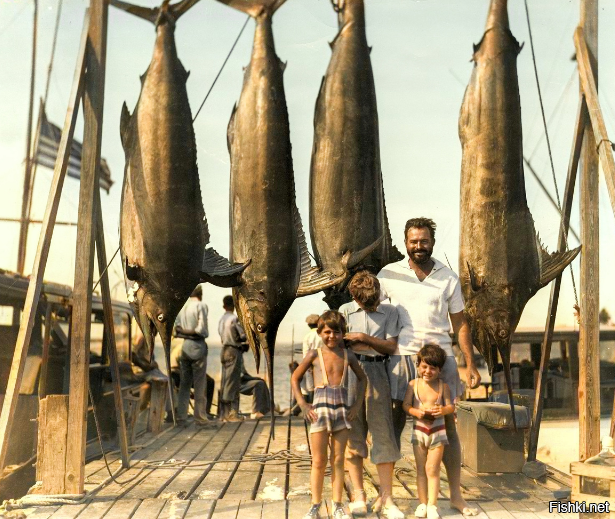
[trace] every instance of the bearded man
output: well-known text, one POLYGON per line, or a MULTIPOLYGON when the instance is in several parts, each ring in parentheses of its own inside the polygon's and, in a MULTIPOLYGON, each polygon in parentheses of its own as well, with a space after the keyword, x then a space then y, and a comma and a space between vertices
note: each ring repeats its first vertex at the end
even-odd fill
MULTIPOLYGON (((402 432, 406 423, 406 415, 401 406, 410 380, 415 377, 416 354, 425 344, 437 344, 444 350, 447 356, 440 378, 450 387, 452 399, 456 400, 463 392, 455 358, 453 354, 450 333, 451 324, 467 366, 466 376, 468 387, 475 388, 480 384, 480 375, 475 365, 470 327, 464 315, 464 303, 458 276, 450 269, 432 256, 435 239, 436 224, 429 218, 412 218, 406 224, 404 234, 408 258, 385 266, 378 275, 381 287, 381 300, 388 299, 398 310, 401 329, 398 339, 398 348, 395 355, 390 356, 388 369, 391 389, 395 435, 399 447, 402 432)), ((456 508, 465 515, 477 515, 478 511, 468 506, 461 493, 460 481, 461 471, 461 449, 453 414, 445 416, 446 431, 449 443, 445 448, 443 459, 449 481, 451 506, 456 508)))

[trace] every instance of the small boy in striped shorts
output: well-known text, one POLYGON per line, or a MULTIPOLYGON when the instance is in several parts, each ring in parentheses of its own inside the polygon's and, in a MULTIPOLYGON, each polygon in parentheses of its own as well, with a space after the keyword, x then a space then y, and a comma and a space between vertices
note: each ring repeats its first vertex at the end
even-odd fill
POLYGON ((439 490, 441 465, 444 448, 448 443, 444 419, 445 415, 454 413, 455 407, 451 400, 450 388, 439 376, 446 359, 446 353, 437 345, 427 344, 417 353, 417 368, 418 376, 410 382, 403 402, 403 408, 407 414, 414 417, 412 440, 417 472, 417 486, 420 504, 415 511, 415 516, 421 518, 438 519, 437 500, 439 490))
POLYGON ((324 476, 329 457, 327 454, 330 443, 332 450, 332 469, 333 519, 350 519, 343 506, 342 499, 344 480, 344 456, 351 422, 357 413, 360 403, 363 399, 366 387, 366 377, 353 352, 346 349, 343 338, 346 332, 346 323, 344 318, 338 311, 327 311, 319 318, 317 330, 322 340, 323 346, 308 351, 302 362, 294 371, 291 380, 294 395, 303 412, 304 417, 311 423, 310 432, 310 440, 312 456, 311 481, 312 505, 304 519, 318 519, 321 505, 324 476), (313 404, 308 404, 301 392, 300 382, 308 369, 313 369, 314 387, 314 397, 313 404), (358 380, 358 388, 357 392, 360 396, 352 406, 348 406, 348 397, 345 385, 348 367, 352 369, 358 380))

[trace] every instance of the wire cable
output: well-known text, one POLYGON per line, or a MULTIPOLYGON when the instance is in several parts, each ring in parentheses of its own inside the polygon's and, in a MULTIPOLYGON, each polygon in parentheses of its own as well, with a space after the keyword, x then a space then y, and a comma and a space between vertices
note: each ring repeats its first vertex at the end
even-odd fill
POLYGON ((192 122, 194 123, 214 87, 224 68, 227 62, 235 48, 251 16, 248 15, 239 33, 230 50, 223 63, 207 93, 204 99, 196 113, 194 117, 192 122))

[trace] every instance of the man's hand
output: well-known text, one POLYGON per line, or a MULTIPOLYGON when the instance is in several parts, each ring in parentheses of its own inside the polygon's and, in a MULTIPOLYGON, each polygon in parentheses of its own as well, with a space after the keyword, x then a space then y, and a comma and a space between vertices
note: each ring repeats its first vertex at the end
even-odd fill
POLYGON ((366 334, 358 332, 349 332, 344 335, 344 339, 353 343, 358 342, 365 342, 366 334))
POLYGON ((301 406, 301 409, 306 420, 307 420, 311 423, 315 423, 318 419, 318 417, 311 404, 306 403, 306 404, 301 406))
POLYGON ((481 381, 481 376, 473 362, 472 365, 467 367, 466 372, 466 382, 469 388, 474 389, 479 386, 481 381))

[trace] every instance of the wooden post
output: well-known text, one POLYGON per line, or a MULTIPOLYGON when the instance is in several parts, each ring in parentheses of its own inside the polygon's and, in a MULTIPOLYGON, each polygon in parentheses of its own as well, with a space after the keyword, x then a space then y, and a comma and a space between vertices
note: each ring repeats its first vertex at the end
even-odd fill
POLYGON ((123 402, 119 369, 117 355, 117 347, 115 338, 114 321, 107 269, 106 248, 105 249, 103 219, 101 209, 100 190, 97 184, 94 196, 95 200, 96 226, 96 246, 98 262, 98 268, 100 275, 100 283, 103 306, 104 323, 107 340, 114 395, 114 399, 118 429, 118 436, 123 468, 130 468, 130 457, 128 449, 128 441, 123 402))
MULTIPOLYGON (((586 124, 583 141, 582 162, 582 170, 580 182, 580 196, 581 234, 583 249, 581 254, 580 309, 579 365, 579 459, 583 461, 599 452, 600 447, 599 340, 599 187, 597 144, 590 124, 586 124)), ((598 0, 581 0, 581 22, 595 83, 598 84, 598 0)))
POLYGON ((39 414, 38 444, 37 451, 36 476, 37 481, 42 481, 42 487, 38 493, 55 495, 65 493, 65 482, 64 478, 66 458, 67 436, 69 395, 50 395, 40 401, 39 414))
MULTIPOLYGON (((543 409, 545 388, 556 316, 557 312, 561 282, 561 274, 552 282, 547 320, 542 344, 540 364, 535 393, 535 400, 531 426, 528 445, 528 462, 536 460, 538 442, 543 409)), ((578 168, 584 131, 588 119, 586 101, 581 97, 578 110, 571 154, 569 164, 565 189, 563 200, 561 226, 558 241, 558 252, 566 251, 568 229, 578 168)))
POLYGON ((151 391, 150 395, 150 404, 147 431, 157 434, 161 429, 163 424, 165 412, 165 408, 167 396, 167 384, 171 382, 171 377, 169 376, 168 381, 163 379, 157 379, 153 378, 150 382, 151 391))
POLYGON ((13 416, 17 405, 17 401, 30 340, 40 297, 44 274, 65 176, 68 165, 74 130, 83 88, 83 81, 85 62, 85 54, 89 16, 87 12, 85 20, 73 83, 53 177, 38 244, 32 273, 24 305, 23 314, 17 339, 7 387, 0 417, 0 469, 4 467, 13 416))
POLYGON ((38 391, 39 401, 46 397, 49 350, 51 339, 52 328, 55 321, 55 316, 52 317, 51 304, 48 300, 47 303, 44 325, 44 333, 42 350, 41 369, 39 380, 38 391))
POLYGON ((70 369, 70 401, 68 419, 68 442, 66 457, 66 493, 81 494, 84 490, 84 476, 86 437, 86 424, 88 401, 89 367, 93 263, 96 216, 95 190, 99 189, 99 171, 102 131, 108 6, 106 0, 90 0, 90 15, 91 19, 88 36, 88 47, 86 55, 86 74, 83 100, 84 106, 84 132, 77 233, 77 241, 73 299, 73 312, 70 369))

